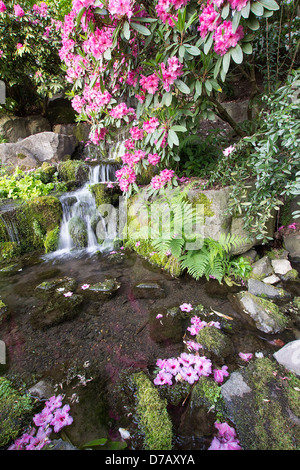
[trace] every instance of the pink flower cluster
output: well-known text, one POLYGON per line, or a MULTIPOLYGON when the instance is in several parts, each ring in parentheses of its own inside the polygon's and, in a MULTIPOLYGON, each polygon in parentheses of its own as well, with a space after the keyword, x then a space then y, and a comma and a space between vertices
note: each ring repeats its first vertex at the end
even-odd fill
MULTIPOLYGON (((234 48, 243 37, 244 35, 242 26, 239 26, 235 32, 233 32, 231 21, 225 21, 221 24, 221 16, 215 9, 213 4, 209 1, 199 17, 200 26, 198 27, 201 37, 205 38, 209 32, 213 32, 214 49, 217 54, 223 56, 230 48, 234 48)), ((230 3, 232 8, 240 10, 248 0, 231 0, 230 3)))
POLYGON ((133 108, 128 108, 126 103, 124 101, 116 106, 109 112, 110 116, 111 116, 116 119, 120 119, 124 117, 124 116, 131 115, 132 118, 136 117, 135 116, 135 112, 133 108))
POLYGON ((6 7, 6 6, 2 0, 0 2, 0 13, 1 13, 5 12, 7 8, 6 7))
POLYGON ((221 423, 215 422, 215 427, 217 428, 218 432, 217 436, 214 437, 208 450, 242 450, 239 440, 237 438, 235 429, 229 426, 228 423, 221 423))
POLYGON ((149 164, 154 165, 152 166, 156 166, 160 161, 160 159, 161 157, 156 153, 154 154, 149 154, 148 156, 148 160, 149 164))
POLYGON ((173 20, 176 21, 177 19, 176 11, 181 8, 185 6, 188 2, 190 0, 158 0, 158 3, 156 7, 157 16, 161 19, 162 22, 172 27, 174 26, 174 24, 173 20), (172 11, 173 8, 173 13, 172 11))
POLYGON ((151 180, 151 185, 153 189, 158 190, 156 189, 160 189, 163 187, 168 183, 171 182, 171 181, 174 176, 174 171, 172 170, 165 169, 161 171, 159 175, 154 176, 151 180))
POLYGON ((197 316, 195 316, 191 318, 191 325, 193 325, 187 328, 187 329, 192 336, 194 336, 198 334, 200 330, 204 329, 203 328, 208 326, 213 327, 220 329, 220 324, 221 323, 212 321, 208 323, 204 321, 203 321, 197 316))
POLYGON ((200 376, 209 376, 212 371, 212 364, 210 360, 204 356, 200 356, 188 353, 182 353, 178 358, 160 359, 155 363, 160 369, 154 381, 154 385, 166 385, 164 384, 173 385, 173 379, 186 381, 191 384, 199 380, 200 376))
POLYGON ((156 129, 159 125, 159 121, 157 118, 153 117, 143 123, 143 128, 148 134, 152 134, 156 129))
POLYGON ((127 192, 129 188, 130 184, 134 183, 136 179, 136 175, 134 169, 129 166, 125 166, 120 169, 116 171, 115 175, 119 183, 119 186, 122 191, 127 192))
POLYGON ((131 18, 133 14, 132 8, 132 4, 135 3, 131 0, 109 0, 108 7, 108 9, 111 15, 120 18, 124 16, 126 16, 129 18, 131 18))
POLYGON ((73 418, 69 415, 70 407, 69 405, 62 406, 62 395, 53 396, 45 403, 45 407, 40 413, 35 415, 33 419, 34 424, 39 428, 35 436, 36 429, 32 428, 29 432, 25 433, 12 444, 7 450, 41 450, 46 444, 51 442, 49 438, 52 432, 58 433, 64 427, 72 424, 73 418))
POLYGON ((121 157, 124 164, 128 165, 129 167, 133 167, 145 158, 146 154, 147 153, 141 150, 137 150, 133 153, 127 153, 125 154, 121 157))
POLYGON ((139 128, 135 126, 136 127, 132 127, 129 131, 130 134, 132 139, 135 141, 140 140, 142 140, 144 136, 144 132, 143 129, 139 129, 139 128))
POLYGON ((101 128, 100 130, 96 129, 95 130, 90 132, 89 137, 91 141, 94 145, 98 145, 100 142, 104 140, 106 135, 108 131, 106 128, 101 128))
POLYGON ((33 6, 33 12, 38 16, 42 17, 46 17, 48 13, 48 6, 45 2, 41 2, 39 5, 35 4, 33 6))
MULTIPOLYGON (((160 63, 161 74, 162 84, 165 91, 170 91, 170 87, 175 81, 178 78, 182 75, 183 66, 180 62, 178 58, 174 56, 168 59, 167 65, 164 63, 160 63)), ((141 75, 140 84, 141 87, 144 92, 148 92, 150 94, 154 94, 158 91, 160 82, 160 78, 158 74, 154 73, 148 76, 141 75)))
POLYGON ((19 4, 15 4, 17 5, 14 5, 14 10, 15 16, 19 17, 23 17, 25 14, 24 10, 22 8, 19 4))

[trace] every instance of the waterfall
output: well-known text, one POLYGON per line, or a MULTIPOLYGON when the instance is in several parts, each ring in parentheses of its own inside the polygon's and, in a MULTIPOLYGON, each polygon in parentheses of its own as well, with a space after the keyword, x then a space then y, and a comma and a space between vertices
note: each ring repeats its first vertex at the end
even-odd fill
POLYGON ((10 242, 20 243, 18 233, 13 217, 11 217, 11 210, 5 210, 7 211, 3 211, 0 215, 0 217, 6 229, 7 234, 10 242))
POLYGON ((66 193, 60 197, 63 210, 63 215, 60 230, 59 242, 57 251, 50 254, 50 257, 58 257, 68 255, 80 251, 93 254, 97 251, 103 251, 108 249, 112 249, 112 238, 114 234, 108 234, 104 219, 98 211, 94 197, 90 189, 91 185, 99 183, 111 182, 115 182, 115 171, 113 165, 105 164, 90 166, 89 180, 82 187, 75 191, 66 193), (98 231, 106 235, 104 243, 98 240, 96 234, 98 231), (100 230, 98 230, 100 224, 100 230))

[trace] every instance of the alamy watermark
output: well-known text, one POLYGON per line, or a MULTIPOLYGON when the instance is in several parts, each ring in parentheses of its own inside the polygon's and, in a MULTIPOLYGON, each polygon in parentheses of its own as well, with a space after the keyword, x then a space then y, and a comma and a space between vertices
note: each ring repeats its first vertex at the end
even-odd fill
POLYGON ((102 204, 97 208, 102 217, 96 228, 96 234, 98 239, 104 240, 116 238, 121 240, 134 239, 138 241, 143 240, 149 240, 162 239, 166 240, 175 239, 185 239, 185 248, 189 250, 197 250, 202 248, 204 239, 204 229, 205 225, 204 208, 204 204, 170 204, 167 202, 153 202, 149 204, 144 201, 133 203, 128 207, 126 198, 120 196, 118 208, 108 204, 102 204))

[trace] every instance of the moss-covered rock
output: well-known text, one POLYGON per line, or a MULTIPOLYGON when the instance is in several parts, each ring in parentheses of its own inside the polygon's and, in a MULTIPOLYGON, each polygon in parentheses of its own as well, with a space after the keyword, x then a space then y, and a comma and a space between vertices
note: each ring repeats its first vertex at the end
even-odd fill
POLYGON ((137 412, 139 419, 139 425, 144 435, 144 450, 172 450, 172 423, 167 411, 167 404, 166 400, 161 399, 158 391, 144 372, 139 372, 133 375, 133 379, 137 389, 136 395, 137 403, 137 412))
POLYGON ((108 300, 114 296, 115 296, 117 292, 121 285, 116 279, 106 279, 102 282, 99 282, 90 286, 87 289, 83 291, 84 296, 91 300, 100 301, 104 300, 108 300))
POLYGON ((16 242, 3 242, 1 243, 0 244, 0 260, 3 261, 8 261, 20 255, 21 251, 19 244, 16 242))
POLYGON ((80 160, 66 160, 68 161, 61 162, 59 163, 58 168, 58 176, 60 180, 66 182, 75 181, 76 179, 76 172, 80 166, 85 166, 85 165, 84 161, 80 160))
POLYGON ((59 226, 62 216, 62 207, 59 199, 53 196, 44 196, 25 201, 16 211, 16 222, 18 234, 20 242, 20 248, 22 253, 30 252, 36 249, 44 249, 44 241, 48 233, 55 229, 59 226))
POLYGON ((226 335, 219 329, 211 326, 207 326, 201 329, 196 338, 197 342, 203 346, 208 357, 212 355, 223 359, 227 357, 231 352, 231 345, 230 341, 226 335))
POLYGON ((234 372, 222 387, 222 395, 225 402, 225 416, 234 423, 243 450, 295 450, 300 448, 300 412, 299 399, 300 379, 291 373, 287 373, 284 369, 269 358, 259 358, 238 372, 234 372), (289 380, 283 380, 284 376, 289 380))
POLYGON ((33 408, 33 403, 31 398, 27 395, 22 393, 15 389, 10 381, 5 377, 0 377, 0 447, 4 447, 17 438, 26 420, 33 408))
POLYGON ((87 228, 86 224, 82 218, 77 216, 75 216, 70 219, 68 226, 69 230, 69 232, 75 247, 78 248, 83 248, 87 246, 88 242, 88 235, 87 228))
POLYGON ((54 251, 57 250, 58 247, 60 230, 59 225, 52 230, 47 233, 44 240, 45 253, 49 253, 54 251))

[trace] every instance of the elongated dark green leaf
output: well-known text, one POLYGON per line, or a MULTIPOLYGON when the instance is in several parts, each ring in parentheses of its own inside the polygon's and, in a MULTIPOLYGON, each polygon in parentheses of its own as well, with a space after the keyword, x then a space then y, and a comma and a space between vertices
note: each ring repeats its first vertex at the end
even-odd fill
POLYGON ((173 131, 175 130, 170 129, 168 134, 168 138, 170 138, 173 144, 178 146, 179 144, 179 140, 177 134, 173 131))
POLYGON ((172 130, 176 132, 187 132, 187 128, 185 126, 179 125, 175 125, 171 127, 172 130))
POLYGON ((180 91, 185 94, 189 94, 190 93, 190 89, 182 80, 178 79, 175 82, 175 84, 179 90, 180 91))
POLYGON ((231 52, 229 50, 223 57, 222 67, 225 74, 227 74, 227 73, 229 69, 231 56, 231 52))
POLYGON ((238 64, 241 64, 243 60, 243 51, 239 44, 236 47, 231 50, 231 56, 234 62, 238 64))
POLYGON ((241 17, 241 11, 235 11, 234 14, 232 22, 232 29, 234 33, 235 33, 239 25, 241 17))
POLYGON ((259 0, 259 4, 260 2, 266 9, 270 10, 275 11, 279 9, 279 6, 275 0, 259 0))
POLYGON ((126 20, 123 26, 123 32, 125 39, 129 40, 130 38, 130 27, 128 22, 126 20))
POLYGON ((102 439, 97 439, 89 442, 83 445, 84 448, 89 447, 101 446, 106 444, 107 443, 107 439, 105 438, 100 438, 102 439))
POLYGON ((200 55, 201 52, 199 48, 195 46, 191 45, 185 45, 186 49, 187 49, 188 53, 194 56, 196 56, 200 55))
POLYGON ((262 16, 264 12, 264 8, 262 4, 256 1, 257 2, 252 3, 251 6, 251 11, 257 16, 262 16))
POLYGON ((151 31, 146 27, 137 23, 131 22, 131 27, 141 34, 145 36, 147 36, 151 35, 151 31))

